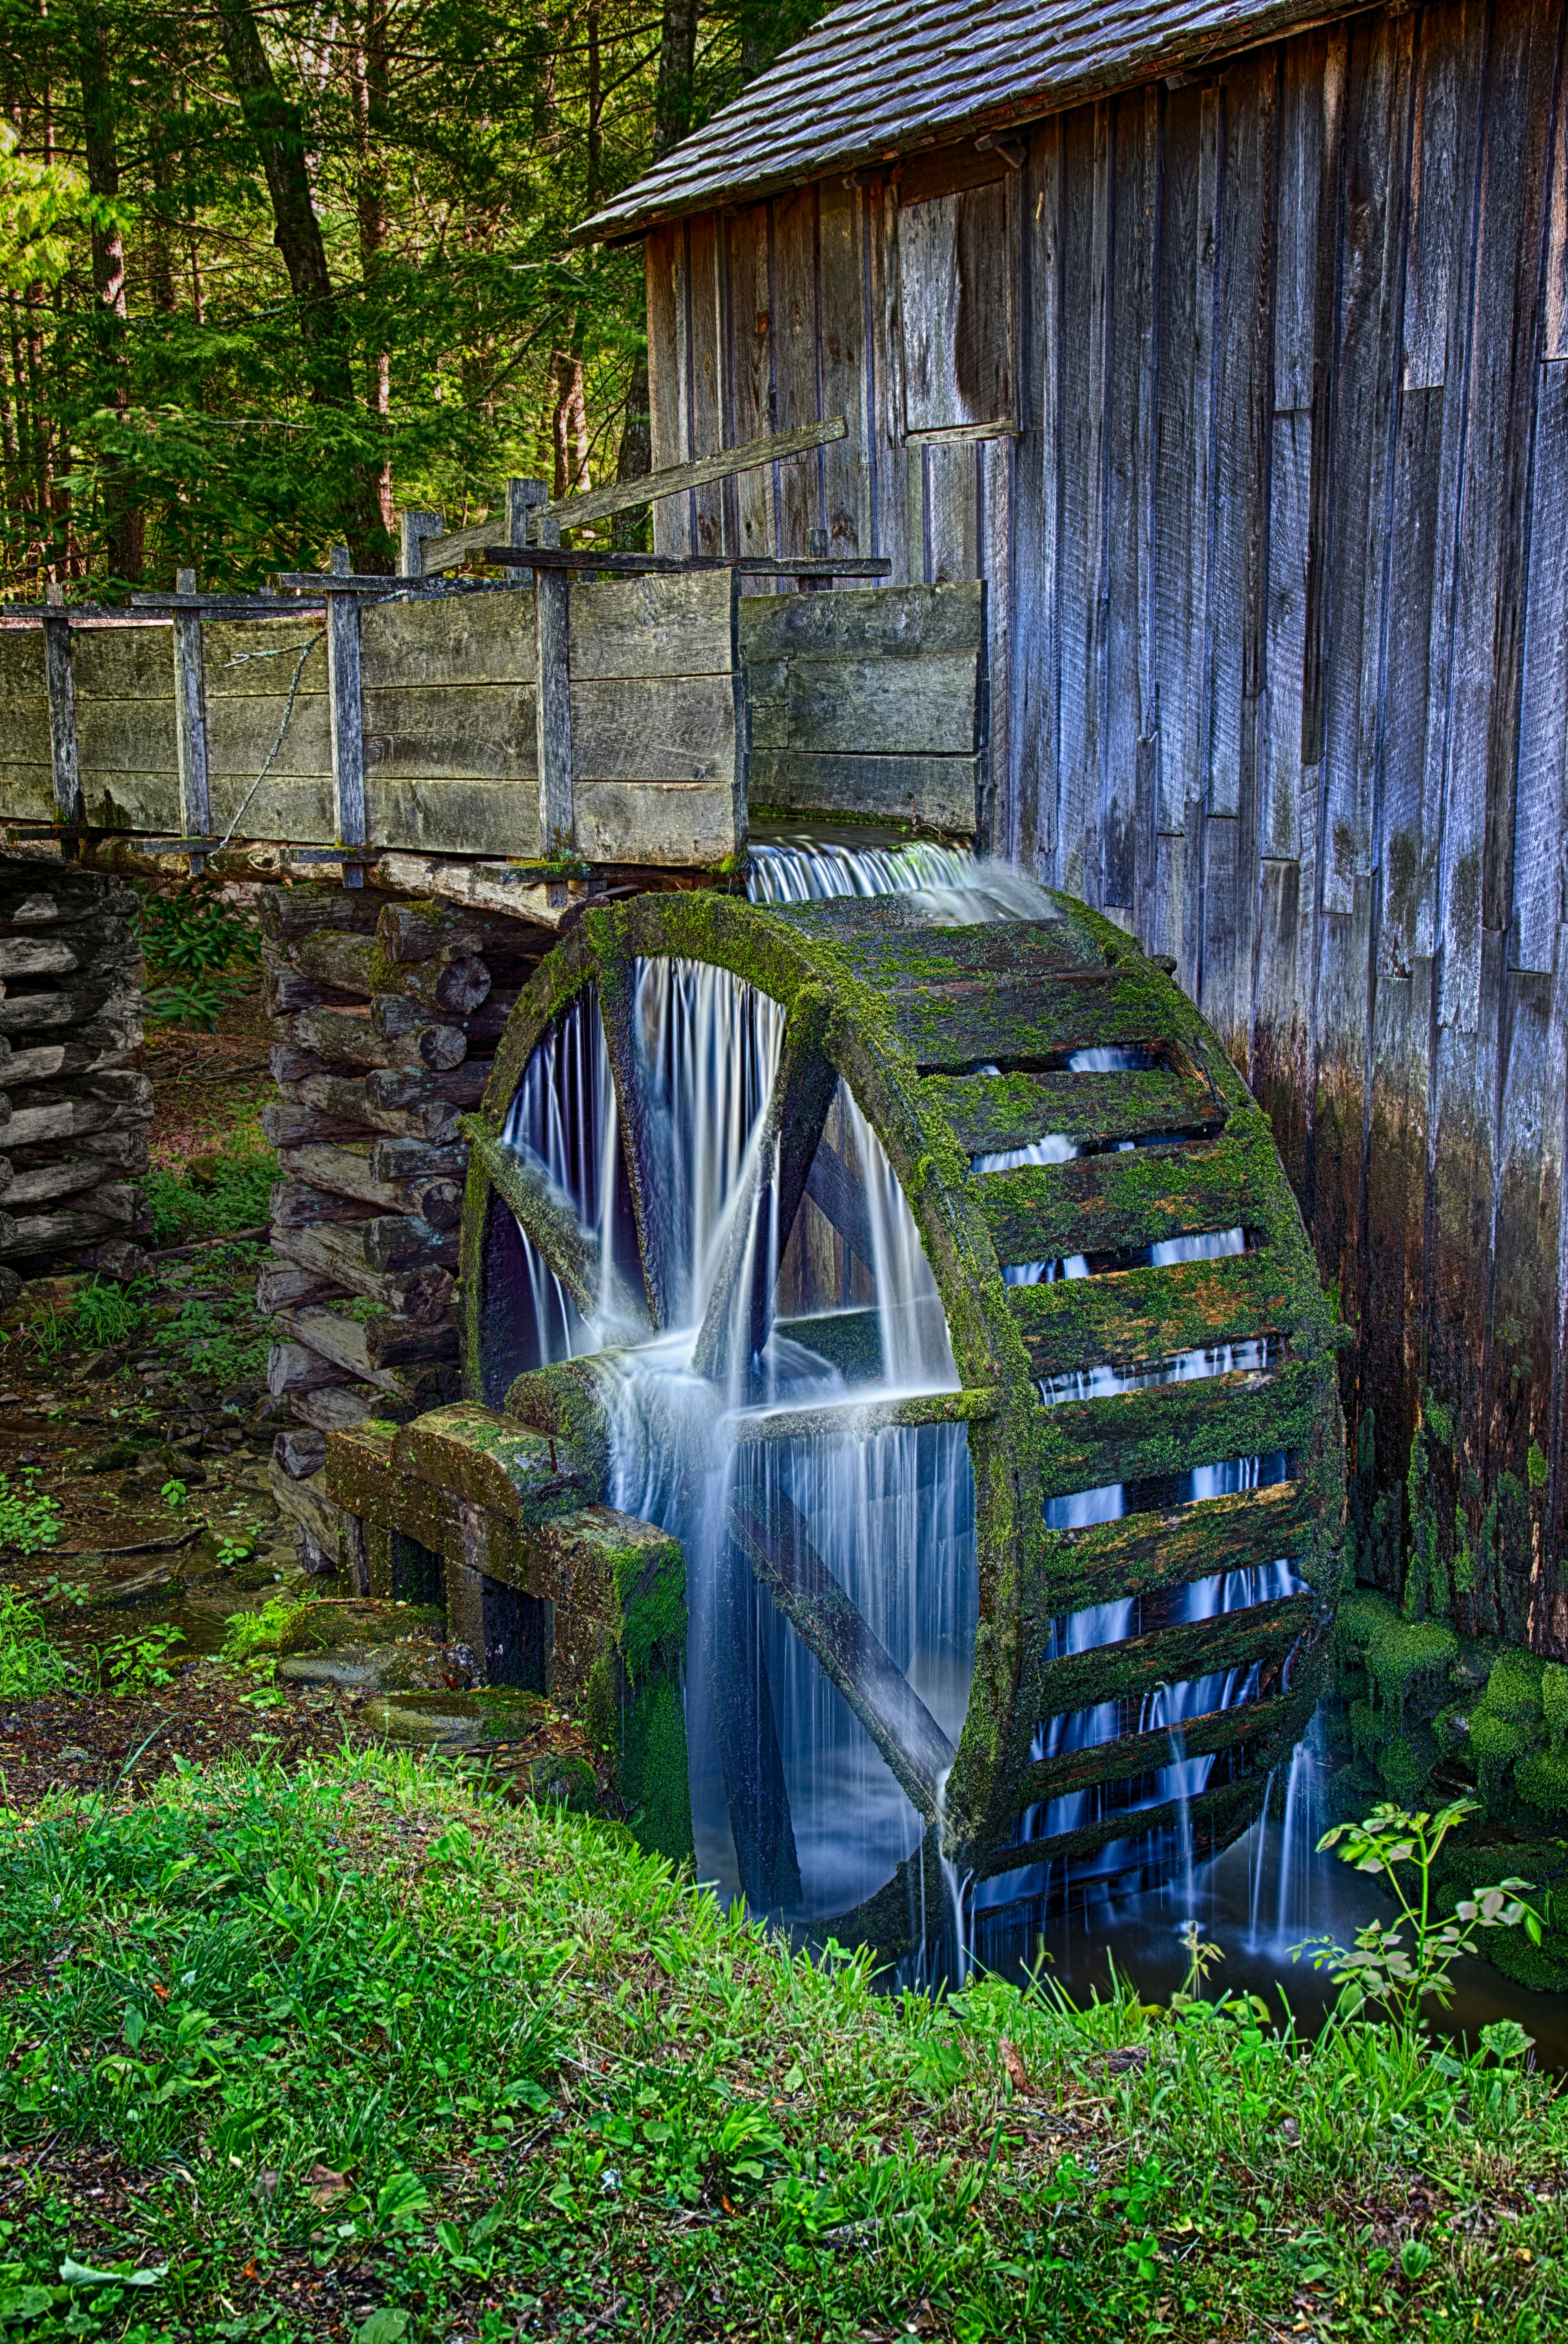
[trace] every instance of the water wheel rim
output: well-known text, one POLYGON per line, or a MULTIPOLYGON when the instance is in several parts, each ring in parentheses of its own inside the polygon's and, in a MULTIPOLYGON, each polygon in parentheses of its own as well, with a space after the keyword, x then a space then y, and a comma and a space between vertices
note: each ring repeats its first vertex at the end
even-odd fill
MULTIPOLYGON (((1077 1541, 1046 1529, 1045 1507, 1092 1453, 1158 1457, 1176 1435, 1134 1425, 1162 1411, 1134 1404, 1124 1434, 1098 1429, 1108 1403, 1091 1399, 1065 1409, 1045 1406, 1037 1385, 1050 1343, 1029 1349, 965 1149, 944 1106, 944 1052, 911 1043, 911 1023, 855 944, 910 924, 901 898, 835 899, 801 905, 757 905, 712 893, 676 893, 590 910, 524 986, 498 1046, 477 1122, 499 1135, 536 1047, 585 987, 596 986, 615 1065, 629 1048, 639 960, 690 960, 724 970, 777 1003, 788 1022, 815 1013, 826 1056, 880 1140, 908 1203, 946 1315, 975 1476, 980 1622, 965 1723, 945 1797, 946 1838, 958 1863, 978 1876, 998 1876, 1163 1827, 1175 1814, 1143 1806, 1044 1843, 1017 1841, 1019 1820, 1042 1793, 1041 1762, 1031 1753, 1053 1682, 1090 1698, 1096 1662, 1066 1672, 1044 1651, 1047 1625, 1083 1590, 1077 1541)), ((1216 1379, 1195 1414, 1208 1420, 1179 1452, 1183 1464, 1218 1464, 1264 1423, 1291 1458, 1300 1545, 1293 1561, 1306 1591, 1268 1607, 1277 1616, 1221 1630, 1164 1647, 1219 1666, 1233 1647, 1243 1663, 1262 1654, 1285 1682, 1214 1746, 1245 1750, 1246 1775, 1199 1794, 1186 1820, 1199 1853, 1224 1845, 1256 1815, 1268 1772, 1298 1739, 1319 1696, 1340 1567, 1346 1474, 1333 1318, 1269 1124, 1198 1012, 1123 931, 1071 897, 1054 895, 1053 935, 1069 938, 1083 968, 1104 977, 1158 1049, 1209 1089, 1219 1130, 1249 1155, 1258 1176, 1249 1198, 1283 1306, 1249 1331, 1285 1346, 1288 1359, 1270 1372, 1216 1379)), ((495 1189, 478 1148, 469 1171, 461 1243, 464 1381, 480 1398, 485 1313, 485 1233, 495 1189)), ((1107 1688, 1128 1672, 1146 1685, 1159 1656, 1101 1646, 1107 1688)), ((644 1214, 637 1208, 639 1248, 648 1267, 644 1214)), ((1021 945, 1036 930, 1007 923, 1021 945)), ((650 1274, 650 1301, 658 1313, 657 1273, 650 1274)))

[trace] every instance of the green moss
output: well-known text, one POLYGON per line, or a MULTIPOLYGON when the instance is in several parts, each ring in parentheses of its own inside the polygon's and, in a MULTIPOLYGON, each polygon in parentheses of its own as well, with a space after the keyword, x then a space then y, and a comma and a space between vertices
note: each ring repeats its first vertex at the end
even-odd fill
POLYGON ((1411 1622, 1395 1616, 1367 1646, 1365 1665, 1380 1699, 1402 1711, 1412 1697, 1424 1693, 1435 1699, 1447 1683, 1447 1673, 1461 1647, 1454 1630, 1437 1621, 1411 1622))
POLYGON ((1533 1807, 1553 1815, 1568 1811, 1568 1759, 1554 1752, 1538 1752, 1518 1758, 1514 1769, 1514 1785, 1520 1795, 1533 1807))
POLYGON ((529 1774, 530 1794, 538 1804, 556 1804, 580 1814, 596 1814, 600 1803, 598 1781, 592 1767, 583 1758, 565 1753, 553 1753, 535 1761, 529 1774))
POLYGON ((665 1665, 678 1670, 684 1654, 688 1620, 684 1555, 679 1544, 672 1540, 650 1560, 646 1549, 632 1548, 615 1554, 612 1563, 615 1594, 622 1616, 618 1644, 628 1676, 634 1683, 642 1682, 658 1655, 665 1665))
POLYGON ((619 1718, 619 1763, 616 1767, 616 1787, 626 1803, 626 1816, 639 1844, 683 1864, 692 1854, 692 1791, 687 1775, 687 1723, 676 1682, 662 1673, 634 1686, 624 1678, 619 1718))
POLYGON ((1420 1725, 1408 1732, 1396 1733, 1387 1738, 1377 1752, 1375 1763, 1390 1795, 1401 1805, 1411 1809, 1420 1803, 1432 1769, 1441 1755, 1438 1739, 1430 1729, 1420 1725))
POLYGON ((1568 1667, 1555 1662, 1546 1664, 1542 1673, 1541 1687, 1543 1712, 1554 1752, 1560 1750, 1568 1733, 1568 1667))
POLYGON ((1493 1717, 1532 1723, 1543 1717, 1543 1683, 1546 1663, 1538 1654, 1509 1648, 1499 1653, 1489 1674, 1482 1707, 1493 1717))

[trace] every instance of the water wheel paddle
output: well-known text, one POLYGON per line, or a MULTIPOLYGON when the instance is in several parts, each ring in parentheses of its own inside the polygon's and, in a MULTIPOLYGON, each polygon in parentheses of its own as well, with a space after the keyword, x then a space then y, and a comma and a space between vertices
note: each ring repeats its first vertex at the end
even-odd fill
MULTIPOLYGON (((470 1393, 553 1431, 551 1371, 511 1379, 507 1259, 519 1224, 580 1309, 646 1343, 679 1307, 660 1200, 665 1173, 633 1016, 639 964, 664 958, 726 972, 780 1006, 787 1022, 751 1167, 753 1226, 770 1218, 782 1251, 806 1194, 854 1248, 865 1201, 823 1129, 841 1079, 902 1186, 946 1319, 956 1391, 856 1399, 764 1420, 745 1440, 866 1438, 874 1426, 956 1425, 973 1470, 978 1615, 966 1710, 955 1737, 933 1715, 786 1501, 761 1510, 741 1490, 730 1511, 727 1569, 756 1581, 860 1720, 906 1798, 996 1902, 1060 1862, 1131 1864, 1178 1828, 1199 1854, 1230 1842, 1258 1814, 1268 1772, 1302 1733, 1317 1697, 1340 1564, 1345 1466, 1331 1318, 1268 1123, 1193 1006, 1126 935, 1069 897, 1041 899, 1048 916, 951 924, 917 894, 767 906, 687 892, 591 911, 526 985, 501 1038, 474 1135, 462 1232, 465 1367, 470 1393), (592 986, 614 1085, 632 1228, 616 1258, 502 1134, 535 1053, 592 986)), ((758 1248, 733 1237, 703 1309, 692 1365, 730 1389, 767 1339, 774 1304, 758 1248)), ((749 1894, 786 1909, 797 1884, 775 1752, 754 1800, 749 1894)), ((853 1308, 793 1331, 851 1364, 876 1339, 853 1308)), ((776 1732, 771 1715, 746 1721, 753 1751, 776 1732)), ((588 1390, 596 1363, 576 1360, 571 1374, 588 1390)))

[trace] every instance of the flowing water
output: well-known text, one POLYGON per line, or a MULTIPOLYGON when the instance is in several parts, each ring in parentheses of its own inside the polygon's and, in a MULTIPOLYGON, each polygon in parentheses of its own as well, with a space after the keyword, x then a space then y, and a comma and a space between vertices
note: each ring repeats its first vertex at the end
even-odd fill
MULTIPOLYGON (((788 1924, 823 1924, 851 1912, 918 1849, 926 1828, 859 1719, 794 1632, 730 1536, 734 1512, 793 1528, 842 1585, 949 1743, 957 1742, 966 1703, 977 1612, 973 1484, 963 1428, 893 1429, 832 1439, 774 1433, 778 1411, 956 1385, 942 1307, 892 1165, 841 1084, 822 1141, 864 1199, 865 1258, 806 1204, 786 1247, 755 1206, 766 1105, 784 1042, 783 1012, 726 973, 678 961, 639 965, 635 1026, 663 1183, 656 1205, 669 1327, 655 1338, 636 1325, 640 1272, 607 1050, 593 995, 571 1007, 529 1067, 502 1137, 541 1166, 599 1248, 596 1308, 581 1311, 527 1240, 508 1371, 588 1351, 608 1352, 613 1399, 613 1503, 683 1538, 691 1611, 685 1703, 698 1875, 788 1924), (721 1376, 699 1376, 692 1361, 714 1289, 738 1253, 763 1256, 763 1286, 781 1312, 754 1357, 740 1312, 721 1376), (860 1330, 861 1365, 853 1380, 832 1363, 834 1327, 860 1330)), ((1179 1929, 1192 1918, 1227 1946, 1226 1985, 1268 1985, 1283 1973, 1304 2015, 1320 1999, 1309 1970, 1290 1970, 1289 1945, 1325 1926, 1345 1937, 1378 1901, 1367 1884, 1318 1854, 1323 1753, 1310 1736, 1271 1785, 1265 1819, 1216 1862, 1195 1865, 1188 1808, 1234 1761, 1186 1751, 1189 1721, 1280 1690, 1254 1667, 1158 1688, 1131 1713, 1118 1701, 1041 1722, 1031 1755, 1043 1759, 1138 1732, 1163 1733, 1168 1757, 1140 1782, 1110 1783, 1029 1809, 1016 1827, 1019 1848, 1125 1814, 1128 1830, 1072 1867, 1041 1859, 976 1884, 945 1867, 950 1917, 945 1968, 1019 1968, 1046 1952, 1074 1991, 1105 1982, 1111 1955, 1153 1993, 1180 1981, 1179 1929), (1152 1835, 1138 1820, 1149 1808, 1175 1815, 1152 1835)), ((1049 901, 1019 875, 953 849, 797 844, 754 847, 750 897, 769 904, 916 892, 926 916, 947 924, 1052 915, 1049 901)), ((1148 1488, 1103 1487, 1050 1501, 1047 1525, 1068 1530, 1285 1479, 1286 1458, 1241 1456, 1148 1488)), ((1264 1342, 1042 1381, 1046 1405, 1268 1365, 1264 1342)), ((1289 1594, 1301 1584, 1288 1555, 1263 1568, 1222 1573, 1160 1599, 1158 1624, 1191 1621, 1289 1594)), ((1247 1238, 1232 1228, 1098 1261, 1082 1256, 1005 1266, 1013 1284, 1240 1253, 1247 1238)), ((1047 1650, 1069 1653, 1122 1641, 1156 1623, 1132 1598, 1053 1620, 1047 1650)), ((1049 1134, 1027 1147, 974 1158, 975 1175, 1067 1160, 1078 1151, 1049 1134)), ((1514 1997, 1538 2023, 1541 2002, 1482 1971, 1484 2016, 1514 1997)), ((1144 1064, 1138 1053, 1096 1050, 1074 1057, 1072 1072, 1110 1072, 1144 1064)))

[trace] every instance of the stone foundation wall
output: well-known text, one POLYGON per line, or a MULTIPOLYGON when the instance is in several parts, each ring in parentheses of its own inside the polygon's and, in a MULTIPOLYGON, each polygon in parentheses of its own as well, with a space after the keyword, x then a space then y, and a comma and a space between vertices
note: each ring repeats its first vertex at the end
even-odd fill
POLYGON ((135 1266, 135 1243, 150 1227, 137 1178, 147 1169, 153 1086, 130 1062, 143 1037, 135 892, 114 878, 57 860, 10 853, 0 854, 0 1289, 64 1259, 116 1273, 135 1266))
POLYGON ((275 1320, 268 1383, 294 1420, 276 1439, 270 1481, 309 1570, 337 1567, 342 1522, 325 1489, 326 1435, 370 1420, 401 1424, 458 1396, 460 1388, 456 1280, 467 1150, 457 1118, 480 1102, 497 1040, 522 983, 556 938, 548 931, 499 913, 332 884, 268 887, 262 895, 263 985, 276 1038, 271 1062, 278 1093, 261 1118, 280 1166, 270 1212, 272 1257, 258 1280, 258 1305, 275 1320))

